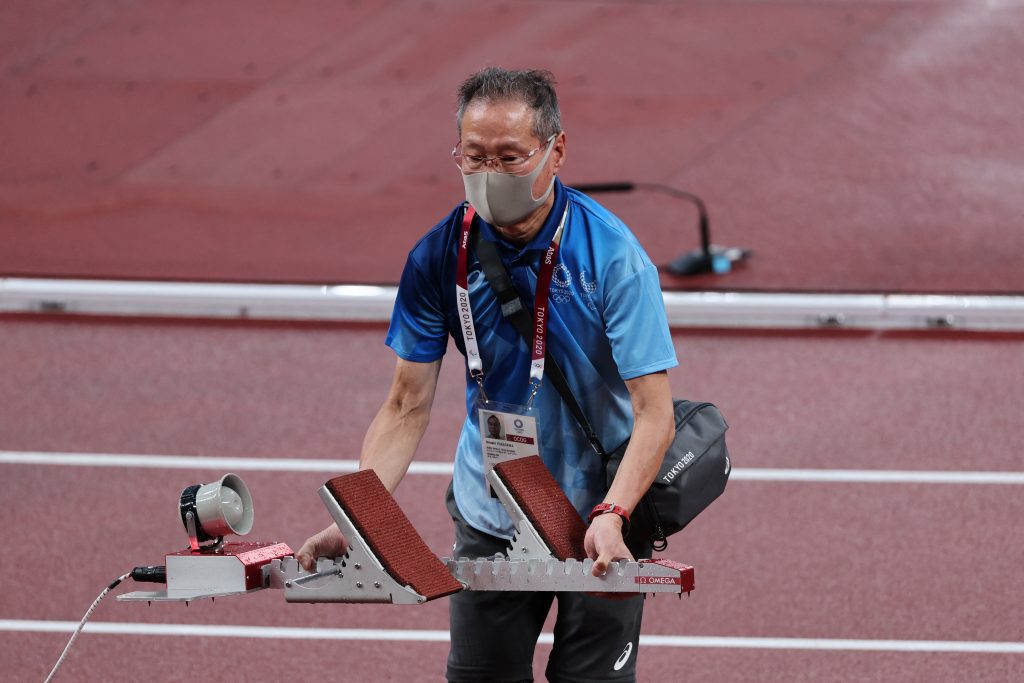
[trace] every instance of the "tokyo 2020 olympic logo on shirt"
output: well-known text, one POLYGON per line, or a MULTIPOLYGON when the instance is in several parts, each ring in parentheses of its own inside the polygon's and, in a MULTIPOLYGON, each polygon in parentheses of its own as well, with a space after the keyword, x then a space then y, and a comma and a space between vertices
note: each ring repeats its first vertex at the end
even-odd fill
POLYGON ((558 263, 553 270, 551 285, 549 296, 555 303, 567 303, 574 295, 571 271, 564 263, 558 263))
POLYGON ((579 276, 580 285, 583 292, 583 296, 590 310, 595 312, 596 308, 592 295, 596 292, 597 288, 596 278, 588 282, 586 269, 581 269, 579 276))
POLYGON ((552 281, 549 296, 553 302, 565 304, 575 296, 577 285, 582 293, 582 297, 590 310, 595 312, 596 308, 592 295, 597 291, 596 279, 588 279, 588 272, 582 268, 577 279, 564 263, 558 263, 552 274, 552 281), (578 279, 579 285, 573 282, 578 279))

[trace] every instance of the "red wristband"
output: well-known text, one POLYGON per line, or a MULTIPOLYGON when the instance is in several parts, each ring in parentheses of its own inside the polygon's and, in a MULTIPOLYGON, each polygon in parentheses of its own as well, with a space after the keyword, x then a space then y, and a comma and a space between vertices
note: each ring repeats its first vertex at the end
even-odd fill
POLYGON ((626 509, 613 503, 600 503, 593 508, 588 518, 588 523, 592 523, 596 517, 603 514, 610 513, 618 515, 623 520, 622 531, 623 538, 628 535, 630 527, 630 519, 629 514, 626 509))

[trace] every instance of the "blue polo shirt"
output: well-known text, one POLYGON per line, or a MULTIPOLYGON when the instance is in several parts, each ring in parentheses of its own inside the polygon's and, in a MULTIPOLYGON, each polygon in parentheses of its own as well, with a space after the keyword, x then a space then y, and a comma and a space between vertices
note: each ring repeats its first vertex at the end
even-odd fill
MULTIPOLYGON (((624 381, 678 365, 667 323, 657 270, 625 224, 588 196, 563 186, 556 178, 554 206, 539 233, 522 249, 506 241, 488 224, 479 218, 480 237, 495 242, 527 309, 532 311, 539 264, 568 205, 568 212, 549 293, 548 350, 561 367, 582 408, 606 449, 614 449, 630 436, 633 423, 630 397, 624 381)), ((386 341, 399 357, 414 362, 432 362, 444 356, 450 334, 464 358, 465 351, 456 309, 456 268, 463 209, 460 205, 415 244, 406 262, 386 341)), ((585 517, 607 492, 601 463, 551 382, 544 382, 533 405, 538 421, 541 457, 576 509, 585 517)), ((524 340, 501 313, 499 304, 471 250, 468 265, 468 286, 488 399, 523 405, 529 396, 530 353, 524 340)), ((455 455, 453 492, 460 511, 470 525, 492 535, 510 538, 515 528, 498 500, 490 496, 485 485, 476 407, 480 389, 466 372, 466 415, 455 455)))

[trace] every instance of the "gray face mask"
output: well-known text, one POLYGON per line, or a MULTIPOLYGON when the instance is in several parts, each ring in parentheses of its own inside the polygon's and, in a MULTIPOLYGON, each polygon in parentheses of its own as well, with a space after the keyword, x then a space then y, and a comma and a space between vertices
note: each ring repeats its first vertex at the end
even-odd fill
POLYGON ((467 200, 485 221, 492 225, 506 227, 521 221, 545 202, 553 189, 554 177, 540 198, 533 198, 533 185, 546 164, 554 145, 553 139, 536 167, 530 174, 519 176, 490 171, 468 174, 462 173, 467 200))

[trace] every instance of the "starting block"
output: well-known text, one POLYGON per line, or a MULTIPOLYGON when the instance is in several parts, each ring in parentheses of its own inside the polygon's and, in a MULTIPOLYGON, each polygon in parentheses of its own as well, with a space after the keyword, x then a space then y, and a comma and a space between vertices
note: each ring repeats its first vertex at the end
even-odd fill
POLYGON ((349 545, 343 557, 318 559, 314 572, 302 570, 286 544, 226 544, 213 559, 210 553, 189 550, 167 556, 167 591, 130 593, 117 598, 128 601, 180 601, 245 593, 264 588, 282 589, 286 602, 330 602, 419 604, 465 590, 510 591, 578 591, 612 593, 688 593, 694 589, 694 570, 691 566, 664 559, 612 562, 603 576, 592 576, 593 563, 582 548, 587 527, 538 456, 532 456, 498 464, 488 475, 489 482, 516 526, 505 558, 438 558, 433 554, 372 469, 332 478, 318 492, 349 545), (231 546, 259 546, 242 550, 231 546))
POLYGON ((388 602, 398 604, 421 603, 460 591, 463 587, 431 552, 375 473, 370 469, 329 480, 319 491, 322 500, 350 545, 343 557, 333 559, 319 558, 314 572, 306 573, 293 557, 274 561, 269 568, 271 586, 283 589, 286 602, 388 602))

